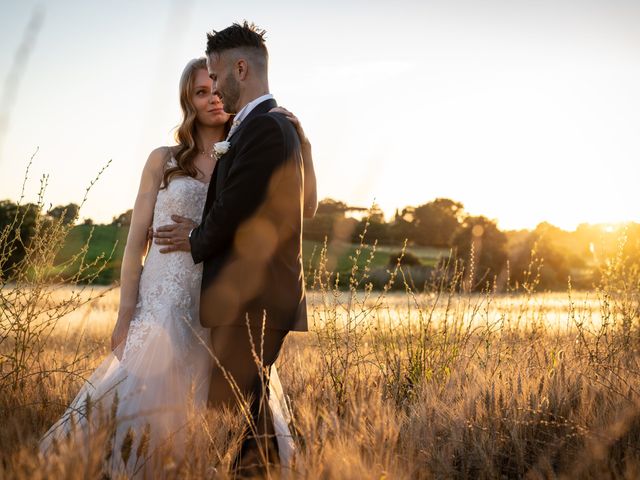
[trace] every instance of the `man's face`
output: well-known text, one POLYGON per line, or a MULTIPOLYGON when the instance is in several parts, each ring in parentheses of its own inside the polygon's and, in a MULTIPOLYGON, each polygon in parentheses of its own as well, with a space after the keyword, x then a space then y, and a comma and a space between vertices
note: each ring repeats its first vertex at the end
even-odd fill
POLYGON ((237 113, 237 108, 240 97, 240 85, 234 74, 232 62, 227 59, 224 54, 212 54, 207 57, 207 66, 209 75, 213 82, 213 93, 218 95, 221 99, 224 105, 224 109, 226 113, 233 114, 237 113))

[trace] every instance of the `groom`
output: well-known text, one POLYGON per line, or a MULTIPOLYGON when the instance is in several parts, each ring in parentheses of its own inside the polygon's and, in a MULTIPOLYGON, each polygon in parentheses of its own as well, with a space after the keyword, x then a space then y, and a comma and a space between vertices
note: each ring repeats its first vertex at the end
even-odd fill
POLYGON ((226 112, 236 114, 227 140, 230 144, 228 151, 219 158, 210 183, 201 223, 197 226, 187 220, 178 218, 178 223, 164 230, 163 237, 177 249, 190 250, 194 261, 203 265, 200 319, 202 325, 211 329, 212 347, 217 360, 212 375, 209 399, 210 406, 234 405, 237 401, 229 381, 229 375, 245 398, 249 398, 252 421, 256 428, 245 438, 238 461, 239 468, 249 474, 258 463, 258 470, 264 467, 264 451, 269 454, 268 462, 277 461, 277 448, 266 397, 269 368, 277 358, 288 331, 307 329, 306 305, 301 250, 301 241, 304 173, 299 138, 293 125, 284 115, 268 112, 277 105, 268 87, 268 54, 262 32, 245 22, 208 35, 206 54, 209 73, 214 83, 214 92, 221 97, 226 112), (254 350, 261 359, 263 372, 258 369, 254 350))

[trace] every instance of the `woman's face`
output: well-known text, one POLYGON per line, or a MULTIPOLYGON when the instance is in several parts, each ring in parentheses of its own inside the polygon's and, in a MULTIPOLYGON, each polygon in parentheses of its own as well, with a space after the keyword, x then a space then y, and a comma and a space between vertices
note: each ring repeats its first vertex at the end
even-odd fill
POLYGON ((230 114, 224 113, 223 104, 218 95, 213 95, 213 82, 209 77, 207 69, 198 69, 195 75, 192 102, 196 110, 196 121, 201 124, 208 127, 213 127, 222 125, 227 122, 230 114))

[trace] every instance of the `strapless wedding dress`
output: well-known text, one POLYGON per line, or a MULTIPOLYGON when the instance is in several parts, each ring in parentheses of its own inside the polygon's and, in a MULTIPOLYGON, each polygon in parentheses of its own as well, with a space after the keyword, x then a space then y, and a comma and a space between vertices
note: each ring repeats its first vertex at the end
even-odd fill
MULTIPOLYGON (((210 347, 209 330, 200 326, 198 314, 202 264, 194 264, 189 252, 159 253, 160 246, 153 243, 146 258, 140 279, 138 301, 123 350, 111 354, 102 362, 82 388, 62 417, 43 437, 40 444, 40 452, 47 453, 55 439, 65 438, 72 431, 84 436, 79 439, 86 445, 90 443, 87 438, 98 418, 86 420, 86 400, 90 396, 93 411, 111 412, 117 395, 116 427, 112 454, 106 469, 112 473, 141 474, 145 469, 140 467, 165 445, 170 445, 172 455, 177 459, 183 458, 189 422, 198 421, 198 413, 205 412, 213 360, 210 347), (125 467, 121 452, 121 446, 130 428, 134 434, 132 453, 125 467), (136 458, 137 445, 146 428, 149 434, 148 459, 136 458)), ((209 185, 190 177, 174 177, 166 188, 159 191, 154 211, 153 228, 172 223, 171 215, 176 214, 200 222, 209 185)), ((272 410, 282 467, 286 469, 290 466, 293 454, 293 442, 288 428, 290 416, 275 366, 271 370, 269 403, 272 410)), ((176 165, 173 157, 166 166, 176 165)))

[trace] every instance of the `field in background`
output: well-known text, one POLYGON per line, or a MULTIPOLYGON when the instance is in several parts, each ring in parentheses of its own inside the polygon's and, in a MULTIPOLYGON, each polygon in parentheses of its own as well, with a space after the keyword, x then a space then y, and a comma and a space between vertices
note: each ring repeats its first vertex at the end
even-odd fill
MULTIPOLYGON (((122 227, 115 225, 79 225, 71 229, 63 247, 55 260, 59 263, 66 261, 79 251, 82 246, 87 242, 92 234, 87 255, 87 260, 92 261, 103 255, 109 256, 113 250, 113 255, 104 269, 97 278, 97 284, 107 285, 119 279, 121 262, 128 231, 127 227, 122 227)), ((350 272, 354 255, 358 245, 347 243, 331 244, 332 261, 335 266, 334 271, 346 275, 350 272)), ((416 256, 424 266, 434 266, 440 257, 448 255, 448 250, 428 247, 411 247, 406 251, 416 256)), ((371 265, 374 268, 386 267, 389 262, 390 255, 397 254, 401 251, 401 247, 378 246, 371 265)), ((303 240, 303 257, 306 263, 310 261, 316 266, 323 246, 322 242, 303 240)), ((359 259, 358 263, 361 268, 365 265, 369 250, 365 246, 365 252, 359 259)))
MULTIPOLYGON (((640 380, 639 293, 635 283, 632 289, 574 294, 469 294, 439 288, 425 294, 368 292, 364 289, 345 292, 322 287, 309 292, 309 313, 313 320, 313 332, 290 335, 277 365, 293 409, 297 449, 296 478, 552 478, 636 478, 640 470, 640 380)), ((77 447, 66 450, 57 459, 41 460, 33 453, 39 436, 59 417, 85 377, 106 354, 111 326, 116 318, 118 290, 100 289, 103 296, 61 318, 39 359, 49 365, 76 356, 75 372, 50 373, 13 391, 3 391, 0 415, 7 420, 0 436, 1 478, 84 478, 88 472, 99 472, 106 445, 98 445, 87 460, 79 456, 77 447)), ((195 446, 184 464, 166 463, 167 478, 205 478, 217 472, 217 478, 226 478, 232 444, 225 435, 205 437, 194 435, 195 446)), ((205 431, 227 430, 234 420, 207 417, 205 431)), ((58 301, 73 292, 68 286, 57 290, 58 301)))
MULTIPOLYGON (((621 248, 616 255, 604 260, 594 290, 574 293, 569 277, 565 293, 537 293, 544 257, 534 256, 515 285, 507 284, 505 293, 498 293, 498 276, 477 281, 473 254, 469 259, 448 259, 419 280, 399 261, 389 265, 390 252, 361 245, 329 244, 329 250, 305 243, 311 333, 289 335, 277 364, 293 410, 291 426, 297 448, 294 478, 322 479, 523 478, 639 478, 640 472, 640 265, 621 248)), ((56 454, 43 457, 37 453, 38 438, 57 420, 108 349, 110 333, 117 311, 117 289, 87 286, 113 267, 114 257, 96 255, 124 230, 94 229, 95 247, 86 243, 89 231, 46 216, 37 216, 29 242, 25 243, 12 227, 0 231, 0 265, 9 265, 0 281, 0 431, 0 479, 103 478, 103 466, 121 457, 146 457, 144 432, 133 432, 117 445, 113 440, 118 405, 91 404, 98 421, 86 443, 71 437, 60 444, 56 454), (7 263, 18 247, 25 250, 19 262, 7 263)), ((229 478, 229 467, 237 449, 242 417, 233 411, 206 411, 186 426, 188 455, 179 460, 170 449, 154 452, 151 478, 229 478)), ((413 254, 434 263, 437 252, 425 250, 413 254)), ((278 478, 278 470, 270 470, 270 478, 278 478)))

